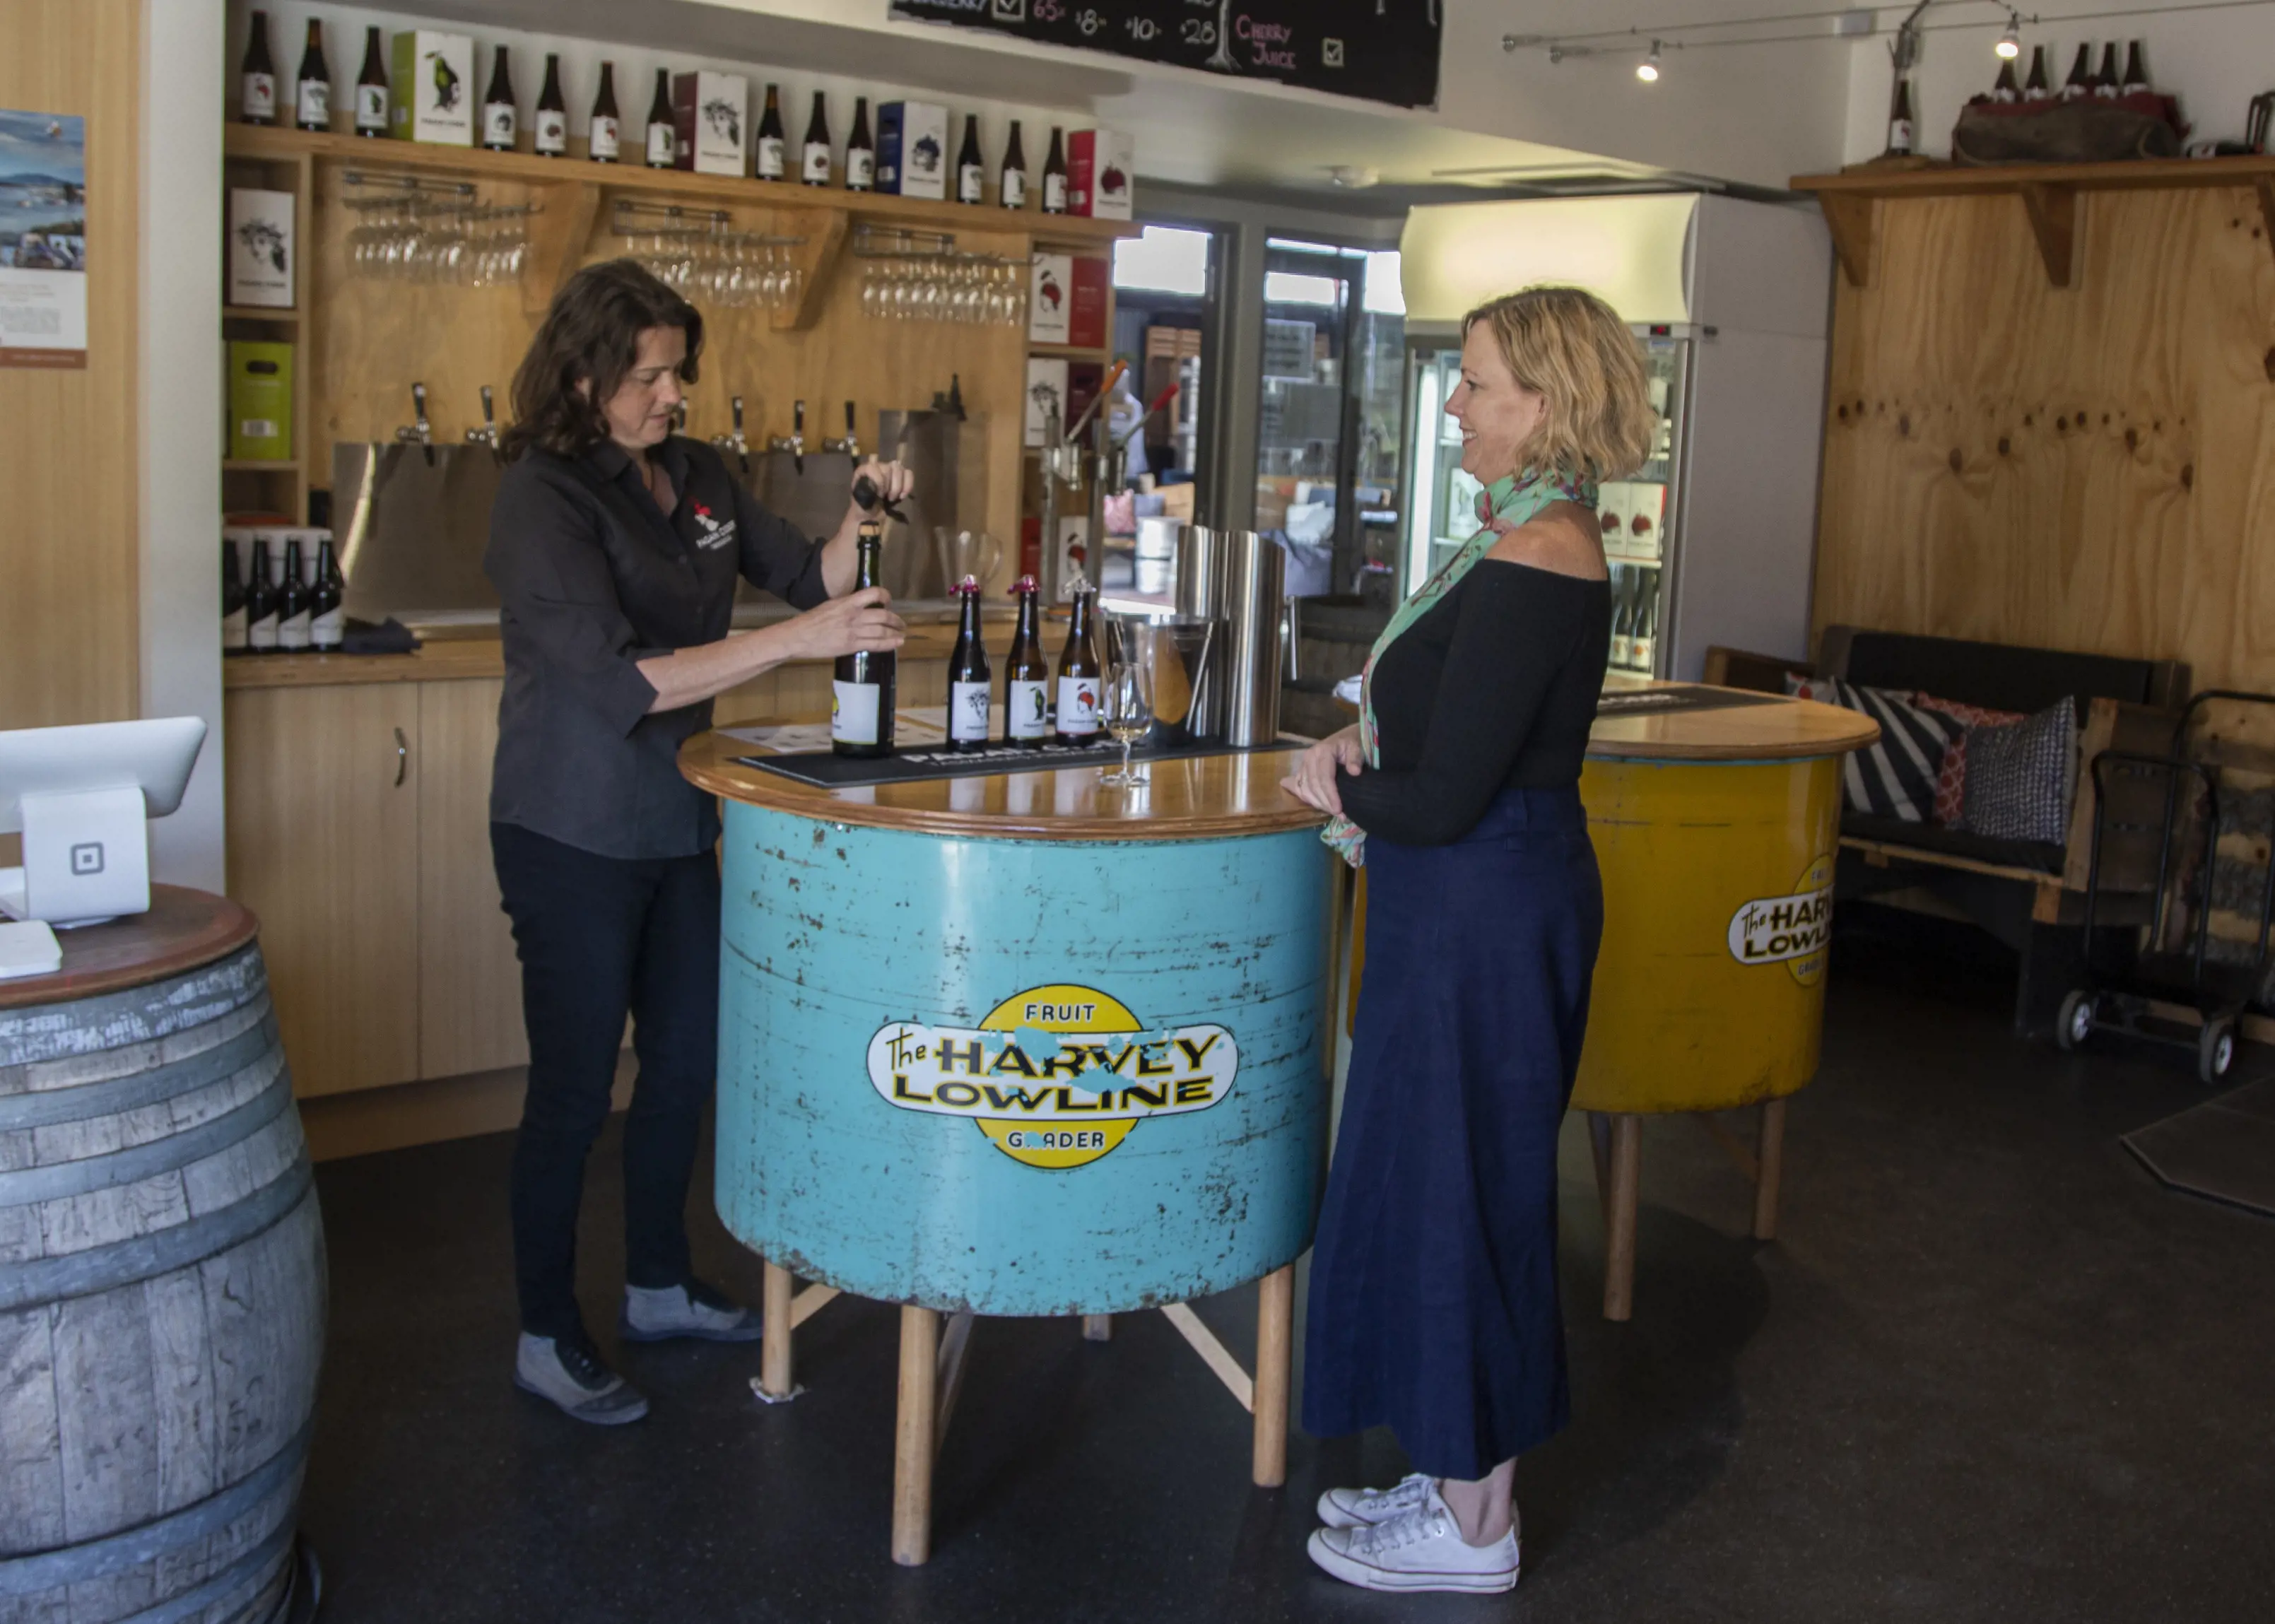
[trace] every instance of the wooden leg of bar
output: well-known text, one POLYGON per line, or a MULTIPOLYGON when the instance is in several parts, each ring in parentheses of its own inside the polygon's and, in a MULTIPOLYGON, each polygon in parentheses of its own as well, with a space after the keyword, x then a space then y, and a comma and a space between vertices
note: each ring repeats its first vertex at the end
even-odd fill
POLYGON ((1753 1235, 1757 1240, 1769 1241, 1775 1238, 1780 1186, 1785 1118, 1787 1100, 1776 1098, 1764 1104, 1759 1130, 1753 1235))
POLYGON ((1082 1334, 1085 1341, 1094 1342, 1105 1342, 1112 1340, 1113 1327, 1113 1316, 1106 1314, 1082 1315, 1082 1334))
POLYGON ((937 1394, 939 1320, 937 1311, 906 1304, 902 1311, 891 1557, 901 1566, 919 1566, 928 1561, 937 1394))
POLYGON ((1629 1114, 1613 1117, 1606 1239, 1607 1265, 1603 1311, 1606 1319, 1622 1323, 1631 1317, 1640 1169, 1641 1116, 1629 1114))
POLYGON ((769 1261, 763 1267, 760 1395, 776 1402, 793 1396, 793 1324, 792 1296, 793 1279, 789 1271, 769 1261))
POLYGON ((1290 1383, 1294 1266, 1291 1263, 1259 1280, 1258 1324, 1253 1396, 1252 1482, 1258 1486, 1280 1488, 1285 1482, 1290 1383))

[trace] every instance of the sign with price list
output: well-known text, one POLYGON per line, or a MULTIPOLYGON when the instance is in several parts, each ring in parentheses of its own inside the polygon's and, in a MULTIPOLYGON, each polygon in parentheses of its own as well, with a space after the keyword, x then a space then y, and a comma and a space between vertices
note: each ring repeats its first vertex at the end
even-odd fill
POLYGON ((999 32, 1042 42, 1133 57, 1410 107, 1436 105, 1442 7, 1440 0, 890 0, 893 17, 999 32))

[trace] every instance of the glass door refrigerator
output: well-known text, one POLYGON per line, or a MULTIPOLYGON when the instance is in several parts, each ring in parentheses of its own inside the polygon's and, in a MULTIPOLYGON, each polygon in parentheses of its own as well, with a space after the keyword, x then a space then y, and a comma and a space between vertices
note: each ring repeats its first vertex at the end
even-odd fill
MULTIPOLYGON (((1645 355, 1651 403, 1658 418, 1651 459, 1629 480, 1606 484, 1599 493, 1599 515, 1610 574, 1614 615, 1610 669, 1644 676, 1662 676, 1659 636, 1674 576, 1680 529, 1669 517, 1679 511, 1679 471, 1683 462, 1691 337, 1669 324, 1635 329, 1645 355)), ((1460 467, 1462 449, 1458 427, 1445 410, 1445 401, 1460 381, 1460 351, 1440 338, 1424 338, 1409 344, 1403 542, 1398 591, 1402 598, 1419 587, 1481 528, 1476 505, 1483 487, 1460 467)))

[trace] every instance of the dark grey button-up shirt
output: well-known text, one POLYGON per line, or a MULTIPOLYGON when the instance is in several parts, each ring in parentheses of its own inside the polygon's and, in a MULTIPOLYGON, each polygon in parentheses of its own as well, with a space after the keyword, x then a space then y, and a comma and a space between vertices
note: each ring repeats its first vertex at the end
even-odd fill
POLYGON ((596 854, 625 858, 680 857, 709 850, 720 833, 715 801, 682 778, 675 759, 682 741, 710 726, 710 701, 651 715, 656 690, 638 670, 638 661, 724 638, 729 628, 738 576, 804 610, 826 600, 820 544, 767 511, 733 479, 713 447, 674 435, 655 449, 679 499, 669 518, 656 504, 628 453, 611 442, 570 458, 532 449, 505 472, 494 508, 484 569, 500 593, 505 675, 490 816, 596 854))

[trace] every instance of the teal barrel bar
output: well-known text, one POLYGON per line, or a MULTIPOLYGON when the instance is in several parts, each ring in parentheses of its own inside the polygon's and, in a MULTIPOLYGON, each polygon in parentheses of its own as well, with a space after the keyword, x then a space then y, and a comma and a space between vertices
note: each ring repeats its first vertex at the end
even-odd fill
POLYGON ((876 807, 786 810, 730 798, 726 805, 716 1200, 722 1221, 745 1244, 800 1276, 870 1298, 992 1316, 1121 1312, 1213 1293, 1272 1273, 1308 1246, 1323 1182, 1328 1099, 1324 1057, 1329 857, 1312 828, 1278 813, 1258 833, 1206 838, 1037 839, 1016 828, 954 835, 835 820, 829 812, 874 819, 876 807))

